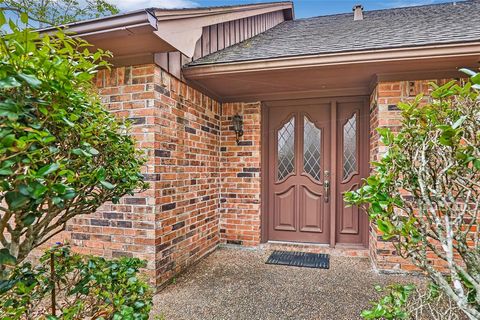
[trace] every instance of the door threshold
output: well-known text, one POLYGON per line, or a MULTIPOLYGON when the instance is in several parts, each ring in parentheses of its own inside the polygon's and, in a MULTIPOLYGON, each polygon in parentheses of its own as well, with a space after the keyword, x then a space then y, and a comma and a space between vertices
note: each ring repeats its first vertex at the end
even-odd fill
POLYGON ((292 251, 308 252, 313 253, 321 253, 330 254, 331 256, 350 257, 369 258, 369 249, 363 246, 339 244, 335 247, 330 247, 330 244, 312 243, 299 242, 277 241, 269 241, 261 246, 267 250, 292 251))
POLYGON ((282 245, 301 246, 313 246, 324 247, 328 248, 331 246, 328 244, 316 243, 304 242, 300 242, 282 241, 270 240, 266 243, 269 244, 278 244, 282 245))

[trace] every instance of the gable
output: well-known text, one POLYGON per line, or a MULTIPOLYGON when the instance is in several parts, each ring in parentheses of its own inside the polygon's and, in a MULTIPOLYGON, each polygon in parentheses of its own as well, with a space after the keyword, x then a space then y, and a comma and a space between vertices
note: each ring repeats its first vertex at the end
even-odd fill
POLYGON ((155 62, 162 68, 178 78, 182 78, 181 69, 183 66, 196 60, 242 42, 251 38, 276 26, 285 21, 293 18, 293 14, 291 10, 283 9, 267 12, 218 23, 210 25, 202 26, 201 35, 195 43, 192 57, 178 50, 169 52, 163 52, 155 54, 155 62))

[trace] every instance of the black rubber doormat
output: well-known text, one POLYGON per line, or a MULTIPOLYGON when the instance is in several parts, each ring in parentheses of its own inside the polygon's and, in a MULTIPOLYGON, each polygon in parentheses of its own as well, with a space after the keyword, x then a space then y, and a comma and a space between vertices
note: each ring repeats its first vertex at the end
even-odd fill
POLYGON ((270 264, 303 267, 316 268, 325 269, 329 269, 329 254, 321 254, 300 252, 274 251, 269 257, 265 264, 270 264))

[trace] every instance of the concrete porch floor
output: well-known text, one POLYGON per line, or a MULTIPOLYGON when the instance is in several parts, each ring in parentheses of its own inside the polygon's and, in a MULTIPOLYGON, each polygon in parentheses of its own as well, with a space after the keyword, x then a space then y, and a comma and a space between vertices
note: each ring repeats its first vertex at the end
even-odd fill
POLYGON ((361 310, 369 306, 369 301, 377 297, 374 286, 378 284, 421 282, 420 278, 411 276, 378 274, 372 268, 368 259, 331 256, 329 270, 292 267, 264 264, 270 251, 262 250, 245 250, 226 248, 220 248, 183 274, 155 296, 153 315, 161 315, 167 320, 218 319, 243 319, 247 320, 262 319, 303 319, 361 319, 359 315, 361 310))

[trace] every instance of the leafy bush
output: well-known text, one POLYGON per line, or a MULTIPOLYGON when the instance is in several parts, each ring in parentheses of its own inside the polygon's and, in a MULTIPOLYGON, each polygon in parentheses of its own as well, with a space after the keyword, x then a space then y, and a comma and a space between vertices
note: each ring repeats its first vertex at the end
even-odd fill
MULTIPOLYGON (((88 49, 90 45, 82 40, 72 38, 59 31, 54 35, 41 35, 31 30, 20 30, 9 20, 10 34, 0 34, 0 204, 0 242, 3 248, 0 252, 0 270, 2 265, 20 263, 30 251, 64 229, 68 221, 74 216, 91 213, 106 201, 116 201, 124 195, 147 187, 139 170, 146 160, 141 152, 135 149, 135 140, 127 134, 128 127, 116 120, 102 105, 91 81, 98 69, 109 66, 103 59, 111 55, 101 50, 91 53, 88 49)), ((4 30, 6 19, 0 10, 0 30, 4 30)), ((27 21, 26 15, 22 15, 23 22, 27 21)))
POLYGON ((52 290, 54 282, 56 292, 55 305, 59 319, 147 319, 152 305, 152 291, 145 281, 138 277, 139 268, 146 266, 144 262, 135 258, 124 258, 117 260, 107 260, 103 258, 72 254, 69 246, 56 246, 43 255, 38 266, 34 268, 30 263, 26 263, 14 269, 8 280, 0 282, 0 319, 37 319, 43 317, 50 319, 56 319, 52 314, 52 290), (52 259, 54 263, 54 273, 51 273, 51 264, 52 259))
POLYGON ((81 1, 75 0, 36 1, 28 0, 0 0, 1 7, 0 8, 12 14, 18 15, 23 12, 29 12, 30 20, 33 20, 33 25, 41 28, 66 24, 72 22, 116 14, 120 11, 108 1, 102 0, 85 0, 81 1))
POLYGON ((383 288, 378 286, 375 289, 385 295, 374 303, 372 308, 368 310, 364 310, 361 315, 365 319, 423 319, 442 320, 446 319, 455 320, 463 319, 461 315, 462 313, 455 304, 455 303, 446 297, 436 286, 431 284, 426 288, 419 287, 411 284, 405 285, 394 284, 383 288))
POLYGON ((402 111, 402 128, 396 136, 388 129, 377 129, 389 150, 379 163, 374 163, 375 173, 366 179, 364 186, 357 191, 345 194, 346 201, 352 204, 364 206, 386 240, 391 240, 402 257, 408 258, 431 278, 432 282, 442 290, 471 319, 480 319, 480 244, 479 240, 480 180, 480 102, 479 98, 480 74, 468 70, 472 81, 461 87, 454 80, 442 86, 432 85, 434 89, 428 102, 422 103, 422 95, 410 103, 400 103, 399 107, 402 111), (432 264, 432 258, 443 261, 447 274, 432 264))
POLYGON ((406 308, 408 299, 415 288, 413 285, 391 285, 385 288, 376 287, 377 292, 386 292, 387 294, 374 304, 373 308, 369 310, 364 310, 361 315, 365 319, 406 319, 410 317, 406 308))

